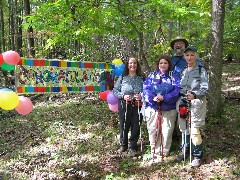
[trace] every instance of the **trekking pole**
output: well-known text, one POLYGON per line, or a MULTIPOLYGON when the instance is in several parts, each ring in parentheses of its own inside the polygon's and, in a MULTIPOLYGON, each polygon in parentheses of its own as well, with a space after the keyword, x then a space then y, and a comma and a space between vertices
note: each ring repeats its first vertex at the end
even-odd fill
POLYGON ((160 131, 160 139, 161 155, 162 159, 164 158, 163 151, 163 144, 162 139, 163 141, 162 127, 162 123, 161 112, 160 105, 159 105, 157 118, 156 125, 155 140, 154 147, 153 160, 154 158, 155 152, 157 140, 158 140, 159 133, 160 131))
POLYGON ((191 126, 191 101, 189 101, 189 115, 188 113, 189 117, 188 118, 189 122, 189 126, 190 140, 189 139, 190 143, 190 163, 191 165, 192 154, 192 150, 191 149, 192 145, 191 140, 192 142, 191 138, 192 140, 191 126))
POLYGON ((159 115, 158 115, 156 123, 155 132, 155 139, 154 146, 153 157, 152 157, 154 161, 155 149, 156 151, 156 145, 159 133, 158 129, 159 123, 159 115))
POLYGON ((159 117, 160 131, 160 138, 161 152, 161 157, 163 161, 164 156, 163 147, 163 140, 162 125, 162 119, 161 114, 162 116, 161 112, 162 114, 161 109, 159 106, 158 113, 159 117))
POLYGON ((142 147, 143 142, 142 144, 142 137, 141 126, 141 122, 140 117, 141 119, 140 114, 140 101, 139 100, 137 101, 138 105, 137 103, 138 107, 138 116, 139 120, 140 134, 140 139, 139 137, 141 146, 141 153, 143 148, 142 147))
POLYGON ((187 134, 188 122, 186 118, 186 126, 184 134, 184 148, 183 146, 184 150, 184 165, 186 161, 186 155, 187 141, 187 134))
POLYGON ((127 100, 124 102, 126 103, 125 108, 126 108, 125 111, 125 117, 123 125, 123 140, 121 141, 124 141, 125 135, 125 127, 127 115, 127 100))

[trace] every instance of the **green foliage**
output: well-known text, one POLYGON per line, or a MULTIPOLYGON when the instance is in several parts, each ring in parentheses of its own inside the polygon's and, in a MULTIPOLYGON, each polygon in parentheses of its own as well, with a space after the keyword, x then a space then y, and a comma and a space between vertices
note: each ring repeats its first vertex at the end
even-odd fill
MULTIPOLYGON (((144 40, 148 45, 144 51, 149 53, 150 62, 154 55, 169 51, 169 41, 173 38, 168 36, 169 32, 173 30, 173 36, 181 34, 190 40, 191 43, 198 44, 202 48, 203 41, 206 36, 209 35, 209 28, 206 32, 206 24, 209 24, 210 18, 210 1, 175 1, 174 3, 167 1, 152 0, 147 2, 139 1, 98 1, 97 3, 94 1, 82 1, 79 3, 76 1, 69 1, 59 0, 55 2, 48 1, 43 4, 39 3, 34 15, 27 17, 27 24, 23 24, 23 27, 27 28, 31 26, 38 31, 44 32, 50 35, 49 40, 45 46, 46 50, 51 49, 56 46, 63 46, 70 51, 73 44, 69 43, 73 40, 81 42, 88 49, 82 54, 78 54, 80 56, 93 54, 92 49, 98 49, 101 44, 93 39, 96 35, 102 39, 108 38, 125 37, 132 41, 139 40, 141 33, 145 34, 144 40), (156 43, 153 42, 154 38, 161 39, 161 41, 156 43), (170 24, 173 24, 173 29, 170 29, 170 24), (197 21, 200 17, 203 21, 197 21)), ((113 48, 112 51, 116 52, 118 48, 113 48)), ((100 54, 95 58, 101 58, 100 54)))
POLYGON ((239 55, 240 50, 239 43, 239 37, 238 39, 240 28, 239 26, 240 22, 240 15, 239 13, 240 9, 240 5, 239 1, 235 0, 231 1, 227 1, 226 7, 226 11, 224 27, 224 45, 225 43, 224 50, 224 55, 226 55, 231 54, 232 56, 237 55, 239 55))

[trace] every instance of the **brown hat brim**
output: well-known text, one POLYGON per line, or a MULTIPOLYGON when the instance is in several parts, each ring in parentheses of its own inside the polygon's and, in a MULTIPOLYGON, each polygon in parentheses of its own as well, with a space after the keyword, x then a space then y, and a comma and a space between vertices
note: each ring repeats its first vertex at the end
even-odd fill
POLYGON ((185 43, 185 47, 188 47, 189 44, 187 40, 183 38, 181 39, 177 39, 173 40, 170 44, 171 48, 174 49, 174 43, 178 41, 181 41, 185 43))

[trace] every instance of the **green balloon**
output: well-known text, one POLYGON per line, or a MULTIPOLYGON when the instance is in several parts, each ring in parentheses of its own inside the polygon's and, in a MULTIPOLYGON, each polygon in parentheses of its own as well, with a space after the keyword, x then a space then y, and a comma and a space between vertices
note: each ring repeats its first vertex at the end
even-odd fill
POLYGON ((4 70, 8 71, 15 70, 15 65, 11 65, 6 63, 7 62, 3 62, 3 63, 0 67, 4 70))

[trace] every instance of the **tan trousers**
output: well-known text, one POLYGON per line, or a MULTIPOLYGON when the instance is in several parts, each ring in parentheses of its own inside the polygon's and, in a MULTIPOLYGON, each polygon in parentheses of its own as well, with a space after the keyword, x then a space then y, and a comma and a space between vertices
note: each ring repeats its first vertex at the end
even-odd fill
MULTIPOLYGON (((191 100, 191 109, 190 107, 191 115, 191 135, 192 143, 195 145, 199 145, 202 143, 202 139, 201 135, 200 130, 199 128, 205 125, 205 119, 207 110, 206 107, 207 102, 206 97, 205 95, 204 97, 197 99, 191 100)), ((182 133, 186 133, 188 135, 190 134, 189 129, 188 127, 186 130, 186 119, 181 119, 183 118, 178 117, 178 120, 179 128, 182 133)), ((179 105, 181 98, 180 96, 176 104, 178 115, 179 113, 179 105)))
MULTIPOLYGON (((206 111, 207 111, 206 106, 207 101, 205 95, 203 98, 199 99, 197 99, 191 100, 191 127, 193 128, 197 128, 201 127, 206 124, 205 123, 206 111)), ((186 119, 181 119, 183 118, 178 117, 179 128, 181 132, 185 132, 186 128, 186 119)), ((177 102, 176 104, 178 115, 179 113, 179 105, 181 97, 180 97, 177 102)), ((189 134, 189 132, 187 129, 187 134, 189 134)))
MULTIPOLYGON (((162 129, 163 139, 162 137, 163 143, 163 150, 164 156, 167 156, 169 153, 172 141, 172 136, 175 124, 177 113, 175 109, 174 110, 164 111, 162 111, 162 129)), ((155 155, 161 155, 161 149, 160 136, 160 132, 155 146, 155 142, 156 128, 156 123, 158 116, 158 111, 156 111, 153 109, 149 107, 148 106, 145 110, 145 117, 147 122, 147 126, 149 137, 150 144, 152 154, 154 151, 154 146, 155 148, 155 155)), ((160 131, 159 127, 157 131, 159 132, 160 131)))

